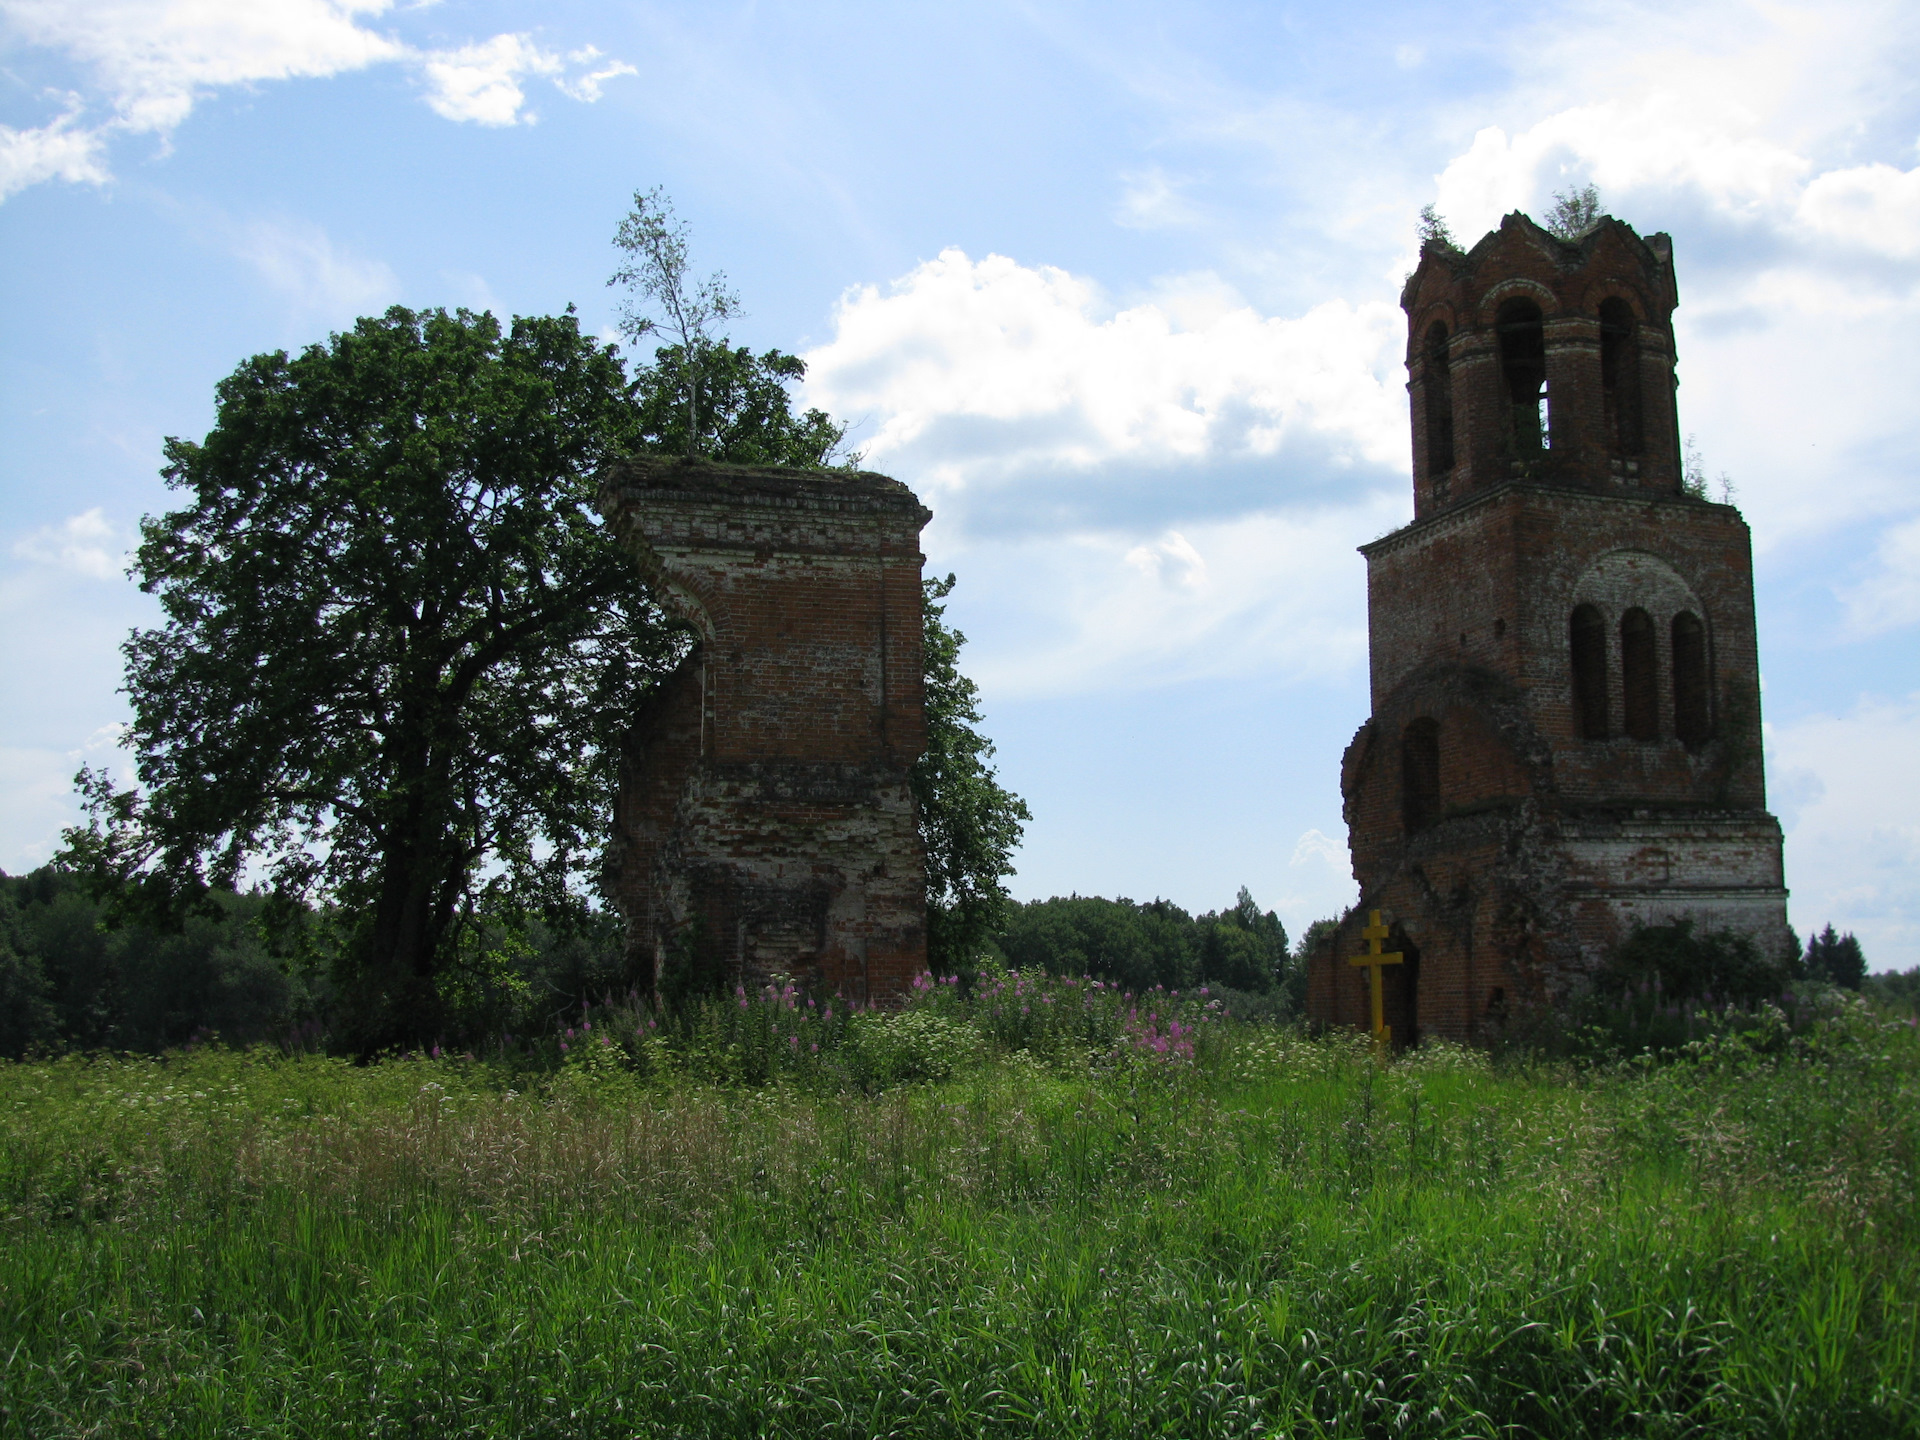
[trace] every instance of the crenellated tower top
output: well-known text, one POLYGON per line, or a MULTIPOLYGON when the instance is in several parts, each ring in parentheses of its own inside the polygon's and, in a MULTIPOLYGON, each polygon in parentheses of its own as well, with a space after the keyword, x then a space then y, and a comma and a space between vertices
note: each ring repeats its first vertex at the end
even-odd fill
POLYGON ((1669 236, 1662 233, 1643 238, 1622 221, 1606 216, 1576 240, 1562 240, 1516 211, 1465 253, 1443 241, 1428 240, 1400 298, 1410 324, 1407 357, 1412 419, 1416 518, 1425 518, 1504 481, 1519 479, 1615 494, 1678 494, 1682 483, 1671 316, 1677 300, 1669 236))

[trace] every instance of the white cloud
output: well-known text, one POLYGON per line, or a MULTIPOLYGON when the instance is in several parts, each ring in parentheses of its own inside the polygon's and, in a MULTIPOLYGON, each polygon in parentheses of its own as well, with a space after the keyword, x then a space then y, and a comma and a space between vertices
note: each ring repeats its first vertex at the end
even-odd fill
POLYGON ((1245 306, 1216 314, 1203 327, 1182 330, 1160 302, 1109 312, 1094 284, 1053 267, 1027 267, 995 254, 976 262, 951 248, 882 292, 871 286, 848 293, 837 310, 833 340, 808 353, 807 399, 834 414, 871 417, 877 429, 862 441, 870 462, 910 465, 918 483, 953 491, 989 477, 1058 466, 1083 471, 1116 461, 1160 463, 1274 455, 1310 435, 1345 461, 1405 468, 1407 443, 1399 376, 1400 316, 1391 305, 1330 302, 1296 319, 1264 318, 1245 306))
POLYGON ((1622 193, 1683 192, 1702 198, 1725 219, 1846 234, 1869 216, 1910 242, 1920 218, 1920 182, 1888 165, 1851 163, 1868 120, 1907 90, 1907 62, 1920 29, 1900 7, 1871 5, 1751 5, 1611 7, 1586 26, 1544 17, 1514 56, 1527 76, 1514 100, 1521 111, 1532 101, 1543 117, 1519 129, 1484 126, 1438 178, 1437 206, 1470 241, 1511 209, 1539 206, 1549 190, 1591 180, 1611 199, 1622 193))
POLYGON ((104 144, 101 134, 77 124, 82 104, 78 96, 70 96, 67 112, 44 126, 20 131, 0 124, 0 200, 41 181, 58 178, 73 183, 103 183, 107 176, 102 153, 104 144))
POLYGON ((1881 162, 1865 166, 1831 171, 1817 176, 1806 188, 1797 208, 1798 217, 1809 229, 1828 238, 1900 259, 1920 258, 1920 168, 1902 171, 1881 162))
POLYGON ((357 315, 380 310, 400 293, 399 279, 385 263, 356 256, 338 247, 320 227, 300 220, 257 221, 241 230, 235 248, 276 289, 304 309, 329 317, 357 315))
POLYGON ((496 127, 532 122, 538 117, 524 109, 525 95, 519 81, 530 76, 553 78, 564 74, 564 63, 559 55, 542 50, 523 34, 500 34, 485 42, 427 56, 422 69, 429 88, 428 104, 444 118, 496 127))
POLYGON ((1316 828, 1308 830, 1299 837, 1289 863, 1296 867, 1308 864, 1316 859, 1343 872, 1350 867, 1350 858, 1347 846, 1316 828))
POLYGON ((51 0, 0 0, 0 24, 13 39, 76 61, 89 79, 63 115, 43 126, 22 130, 0 127, 0 197, 46 178, 100 184, 108 178, 103 151, 114 132, 172 135, 199 101, 222 89, 302 78, 325 78, 388 63, 416 68, 426 83, 428 105, 448 119, 496 127, 532 121, 521 80, 544 77, 576 102, 596 102, 609 78, 637 73, 632 66, 605 58, 591 45, 562 56, 542 49, 526 34, 506 33, 463 47, 425 52, 368 25, 396 10, 392 0, 51 0))
POLYGON ((53 526, 47 526, 14 543, 12 551, 17 558, 57 567, 92 579, 115 579, 123 572, 128 543, 106 519, 102 507, 94 507, 53 526))
POLYGON ((1526 209, 1538 214, 1549 190, 1591 180, 1606 193, 1653 187, 1693 189, 1709 197, 1717 207, 1740 216, 1787 213, 1811 162, 1776 142, 1749 133, 1754 117, 1741 111, 1721 108, 1708 94, 1657 92, 1559 111, 1511 138, 1498 126, 1480 130, 1468 151, 1451 162, 1438 180, 1436 206, 1468 244, 1513 209, 1526 209))
POLYGON ((1920 693, 1901 700, 1863 699, 1848 716, 1818 716, 1771 729, 1773 744, 1769 762, 1771 788, 1797 797, 1799 813, 1788 815, 1786 857, 1792 916, 1803 935, 1826 923, 1859 934, 1873 968, 1908 968, 1920 963, 1920 693))
POLYGON ((263 81, 329 76, 402 57, 407 51, 398 41, 364 27, 361 18, 379 16, 392 7, 389 0, 193 0, 3 0, 0 11, 14 32, 35 46, 62 51, 87 65, 97 77, 99 90, 125 129, 148 132, 168 132, 184 121, 197 99, 216 88, 263 81))

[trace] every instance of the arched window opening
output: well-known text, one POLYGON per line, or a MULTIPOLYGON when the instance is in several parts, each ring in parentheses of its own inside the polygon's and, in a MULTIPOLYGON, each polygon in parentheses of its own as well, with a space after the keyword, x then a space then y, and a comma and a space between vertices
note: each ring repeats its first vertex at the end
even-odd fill
POLYGON ((1635 607, 1625 613, 1621 622, 1621 655, 1625 727, 1628 735, 1636 741, 1651 741, 1659 739, 1658 666, 1655 624, 1645 610, 1635 607))
POLYGON ((1495 315, 1503 373, 1511 404, 1514 447, 1523 457, 1548 447, 1550 440, 1543 318, 1539 305, 1525 298, 1512 298, 1503 302, 1495 315))
POLYGON ((1706 630, 1702 621, 1688 611, 1675 615, 1671 625, 1675 735, 1687 744, 1698 744, 1712 737, 1706 630))
POLYGON ((1425 342, 1424 394, 1427 435, 1427 467, 1430 480, 1445 476, 1454 466, 1454 423, 1450 373, 1449 338, 1446 324, 1436 321, 1428 330, 1425 342))
POLYGON ((1642 450, 1640 369, 1634 313, 1627 301, 1613 296, 1599 306, 1604 423, 1613 455, 1620 457, 1638 456, 1642 450))
POLYGON ((1410 835, 1428 828, 1438 820, 1440 813, 1439 735, 1437 722, 1429 718, 1418 718, 1409 723, 1403 733, 1403 780, 1402 803, 1404 830, 1410 835))
POLYGON ((1607 640, 1605 623, 1597 608, 1583 603, 1573 610, 1570 626, 1573 706, 1576 726, 1582 739, 1603 740, 1608 737, 1607 710, 1607 640))

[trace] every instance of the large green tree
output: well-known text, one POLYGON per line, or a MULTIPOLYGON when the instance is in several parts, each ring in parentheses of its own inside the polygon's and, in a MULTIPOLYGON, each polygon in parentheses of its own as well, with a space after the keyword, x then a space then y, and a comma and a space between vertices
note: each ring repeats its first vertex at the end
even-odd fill
POLYGON ((139 788, 119 791, 101 774, 82 774, 90 822, 69 834, 69 857, 152 911, 179 913, 210 890, 263 881, 290 912, 318 897, 349 922, 339 950, 351 1038, 365 1051, 424 1038, 446 1023, 440 979, 476 917, 579 914, 585 876, 604 842, 616 734, 645 689, 676 661, 685 643, 648 599, 627 556, 607 538, 592 505, 596 469, 639 443, 639 411, 617 353, 580 332, 573 316, 516 319, 505 332, 491 316, 394 308, 299 354, 256 355, 218 385, 216 424, 201 443, 168 439, 164 475, 187 498, 183 508, 145 521, 133 573, 161 603, 165 624, 133 633, 124 648, 139 788))

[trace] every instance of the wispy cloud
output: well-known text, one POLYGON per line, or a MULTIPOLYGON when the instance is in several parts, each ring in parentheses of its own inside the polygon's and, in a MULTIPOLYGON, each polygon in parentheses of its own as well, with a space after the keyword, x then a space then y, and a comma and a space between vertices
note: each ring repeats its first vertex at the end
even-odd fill
POLYGON ((1123 226, 1141 229, 1161 229, 1192 225, 1200 219, 1200 213, 1182 192, 1182 187, 1157 166, 1141 171, 1121 175, 1123 190, 1115 220, 1123 226))
MULTIPOLYGON (((555 78, 556 87, 571 98, 586 103, 597 102, 602 96, 605 82, 614 78, 639 75, 638 68, 625 62, 609 60, 603 65, 572 78, 562 75, 555 78)), ((568 61, 577 66, 589 66, 604 58, 598 48, 587 46, 572 52, 567 57, 568 61)))
POLYGON ((241 257, 254 267, 271 286, 302 309, 329 318, 374 312, 390 302, 401 292, 398 278, 384 262, 357 256, 337 245, 322 228, 307 221, 284 220, 257 220, 238 231, 234 248, 241 257))
POLYGON ((117 578, 124 568, 130 538, 120 534, 106 519, 102 507, 94 507, 55 525, 44 527, 15 542, 11 550, 16 558, 59 568, 88 578, 107 580, 117 578))
POLYGON ((1920 694, 1901 699, 1865 698, 1847 714, 1818 716, 1771 729, 1769 766, 1774 787, 1797 790, 1804 798, 1787 827, 1786 852, 1794 921, 1803 933, 1831 920, 1858 933, 1875 968, 1920 951, 1920 901, 1913 880, 1920 871, 1920 822, 1912 801, 1920 792, 1920 694))
POLYGON ((1865 580, 1840 590, 1840 597, 1847 610, 1850 627, 1856 635, 1872 635, 1920 623, 1920 518, 1892 528, 1879 541, 1872 562, 1873 570, 1865 580))

